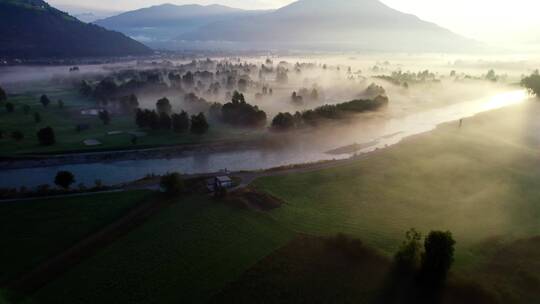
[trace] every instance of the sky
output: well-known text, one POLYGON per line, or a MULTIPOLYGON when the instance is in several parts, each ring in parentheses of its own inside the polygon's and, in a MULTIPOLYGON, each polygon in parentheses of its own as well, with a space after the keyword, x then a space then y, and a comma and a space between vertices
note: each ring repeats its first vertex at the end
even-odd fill
MULTIPOLYGON (((525 43, 540 43, 540 18, 535 17, 540 9, 540 1, 534 0, 404 0, 380 0, 389 6, 404 12, 416 15, 422 19, 436 23, 466 37, 485 42, 500 43, 507 41, 515 41, 525 43)), ((71 0, 50 0, 49 3, 53 5, 80 7, 90 10, 126 11, 163 3, 186 4, 198 3, 203 4, 212 4, 216 3, 244 9, 275 9, 295 1, 292 0, 113 0, 95 0, 91 1, 71 0)))

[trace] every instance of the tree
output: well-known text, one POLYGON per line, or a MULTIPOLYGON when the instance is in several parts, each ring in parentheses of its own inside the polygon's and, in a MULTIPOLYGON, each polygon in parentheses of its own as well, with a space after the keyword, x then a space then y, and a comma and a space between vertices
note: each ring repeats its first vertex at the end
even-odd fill
POLYGON ((182 177, 179 173, 170 173, 161 177, 160 182, 160 186, 163 191, 167 194, 171 196, 177 195, 183 193, 185 190, 185 185, 184 181, 182 177))
POLYGON ((419 266, 421 258, 421 243, 422 235, 414 229, 412 229, 406 232, 406 238, 395 255, 394 257, 395 265, 396 269, 401 272, 413 272, 417 270, 419 266))
POLYGON ((50 103, 51 102, 47 95, 42 95, 40 98, 40 103, 45 107, 47 107, 50 103))
POLYGON ((34 119, 35 123, 40 123, 42 121, 41 116, 38 112, 34 112, 34 119))
POLYGON ((56 185, 63 188, 67 190, 74 182, 75 184, 75 178, 73 174, 71 172, 67 171, 59 171, 56 175, 55 179, 54 181, 56 185))
POLYGON ((127 113, 132 114, 134 111, 138 109, 139 105, 138 99, 136 95, 132 94, 130 95, 124 96, 120 98, 120 107, 123 113, 127 113))
POLYGON ((172 128, 174 132, 181 133, 186 131, 189 130, 190 122, 190 120, 188 114, 184 111, 183 111, 179 114, 173 114, 171 118, 172 118, 172 128))
POLYGON ((205 133, 209 130, 209 125, 204 114, 202 112, 197 115, 191 117, 191 133, 200 135, 205 133))
POLYGON ((424 252, 421 259, 421 275, 424 282, 430 285, 439 285, 445 281, 449 270, 454 260, 454 249, 455 241, 452 236, 451 232, 433 231, 426 237, 424 244, 424 252))
POLYGON ((533 74, 529 76, 524 78, 521 82, 521 85, 526 88, 529 92, 531 94, 536 96, 540 96, 540 74, 538 70, 533 73, 533 74))
POLYGON ((51 127, 48 127, 41 129, 37 132, 37 136, 40 143, 40 145, 47 146, 49 146, 55 144, 55 135, 54 131, 51 127))
POLYGON ((104 111, 100 111, 98 115, 100 120, 106 125, 108 125, 109 124, 111 119, 110 118, 109 112, 106 110, 102 110, 104 111))
POLYGON ((167 113, 163 112, 159 114, 159 127, 160 129, 169 130, 171 129, 171 118, 167 113))
POLYGON ((288 131, 294 128, 295 126, 295 118, 289 113, 280 113, 276 115, 272 121, 272 129, 276 131, 288 131))
POLYGON ((0 88, 0 102, 3 102, 7 100, 7 94, 1 86, 0 88))
POLYGON ((231 102, 227 103, 221 107, 222 116, 222 120, 226 123, 230 124, 234 126, 245 127, 262 127, 266 125, 266 121, 267 117, 265 112, 261 110, 256 106, 251 105, 246 103, 244 95, 236 91, 235 91, 231 98, 231 102))
POLYGON ((5 105, 6 110, 9 114, 10 113, 14 112, 14 104, 10 102, 7 102, 5 105))
POLYGON ((156 109, 158 113, 163 113, 170 114, 172 111, 172 107, 169 100, 167 98, 163 98, 159 100, 158 100, 156 104, 156 109))

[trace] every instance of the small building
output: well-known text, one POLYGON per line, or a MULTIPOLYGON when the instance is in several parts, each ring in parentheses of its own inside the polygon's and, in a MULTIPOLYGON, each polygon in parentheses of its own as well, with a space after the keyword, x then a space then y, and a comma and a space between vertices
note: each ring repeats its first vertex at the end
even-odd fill
POLYGON ((233 183, 232 179, 228 176, 217 176, 215 177, 207 180, 207 188, 212 192, 220 188, 225 188, 225 189, 233 187, 233 183))
POLYGON ((233 186, 233 182, 231 178, 228 176, 217 176, 219 177, 215 177, 215 182, 216 186, 223 188, 229 188, 233 186))

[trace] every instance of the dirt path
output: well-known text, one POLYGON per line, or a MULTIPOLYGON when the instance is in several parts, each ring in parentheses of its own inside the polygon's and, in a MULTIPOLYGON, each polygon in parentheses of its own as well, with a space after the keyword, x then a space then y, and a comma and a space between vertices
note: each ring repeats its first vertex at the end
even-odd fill
POLYGON ((43 286, 61 275, 72 267, 80 263, 85 259, 94 255, 100 250, 145 222, 150 217, 166 206, 168 202, 157 199, 150 199, 129 212, 124 216, 93 234, 87 237, 75 245, 56 256, 48 260, 30 272, 8 284, 7 288, 14 291, 20 295, 26 296, 30 295, 43 286))

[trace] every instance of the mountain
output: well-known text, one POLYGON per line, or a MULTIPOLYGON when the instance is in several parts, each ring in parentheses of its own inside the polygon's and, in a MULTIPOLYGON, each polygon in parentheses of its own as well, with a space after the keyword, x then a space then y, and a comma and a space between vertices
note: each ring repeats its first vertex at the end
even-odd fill
POLYGON ((153 53, 150 49, 144 45, 127 37, 121 33, 110 31, 96 25, 86 24, 71 16, 52 7, 42 0, 0 0, 0 57, 28 59, 35 58, 53 58, 97 57, 110 56, 144 55, 153 53))
POLYGON ((179 35, 196 30, 201 27, 215 22, 248 16, 257 15, 268 11, 248 11, 220 5, 183 5, 163 4, 128 12, 101 20, 96 21, 95 24, 102 26, 108 29, 119 31, 140 41, 147 43, 167 41, 175 38, 179 35))
POLYGON ((122 12, 110 10, 96 9, 89 8, 81 6, 73 5, 57 4, 56 8, 60 10, 68 13, 72 16, 84 22, 88 23, 120 14, 122 12))
POLYGON ((278 10, 257 16, 249 16, 216 22, 187 33, 179 35, 178 41, 199 43, 221 41, 225 45, 233 45, 244 48, 302 49, 335 50, 415 51, 457 51, 465 47, 471 47, 474 43, 432 23, 424 21, 413 15, 403 13, 389 7, 377 0, 300 0, 278 10))

